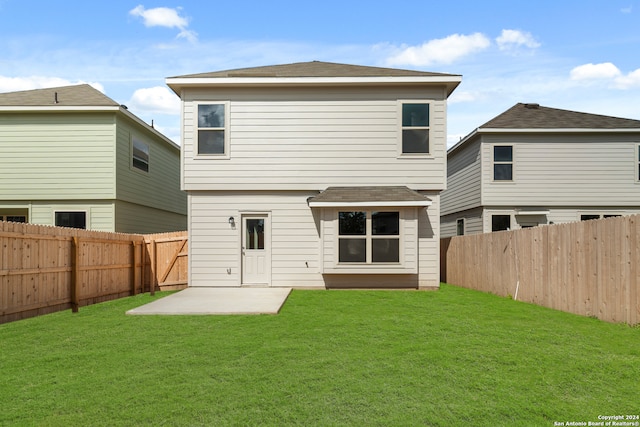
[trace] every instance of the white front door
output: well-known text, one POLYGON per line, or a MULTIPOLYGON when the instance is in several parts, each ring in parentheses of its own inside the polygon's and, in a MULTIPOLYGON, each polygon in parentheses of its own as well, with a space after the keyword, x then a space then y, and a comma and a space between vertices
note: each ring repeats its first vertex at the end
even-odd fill
POLYGON ((270 255, 269 251, 270 241, 270 224, 268 215, 264 214, 242 215, 242 285, 261 285, 268 286, 270 274, 270 255))

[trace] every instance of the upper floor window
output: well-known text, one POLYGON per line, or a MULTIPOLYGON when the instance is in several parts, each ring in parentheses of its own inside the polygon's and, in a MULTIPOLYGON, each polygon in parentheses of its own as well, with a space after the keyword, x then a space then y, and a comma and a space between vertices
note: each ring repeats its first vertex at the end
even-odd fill
POLYGON ((400 263, 400 212, 376 211, 353 211, 351 212, 339 212, 338 217, 338 253, 338 260, 342 263, 400 263))
POLYGON ((513 181, 513 146, 494 146, 493 149, 494 171, 494 181, 513 181))
POLYGON ((132 166, 135 168, 145 172, 149 172, 149 145, 141 140, 134 136, 132 139, 132 166))
POLYGON ((226 115, 227 104, 223 103, 217 103, 213 104, 199 104, 197 107, 197 155, 208 155, 227 156, 228 154, 226 115))
POLYGON ((429 133, 430 129, 429 103, 402 103, 402 154, 428 154, 430 149, 429 133))

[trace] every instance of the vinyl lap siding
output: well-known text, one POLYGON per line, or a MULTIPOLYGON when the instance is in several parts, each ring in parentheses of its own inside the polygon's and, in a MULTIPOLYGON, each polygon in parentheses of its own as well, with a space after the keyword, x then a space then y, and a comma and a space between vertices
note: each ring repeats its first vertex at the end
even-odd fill
POLYGON ((190 286, 241 286, 241 213, 269 212, 271 221, 271 286, 319 287, 324 285, 319 271, 319 234, 315 220, 307 203, 307 198, 318 192, 245 192, 235 195, 228 192, 193 192, 189 195, 190 217, 190 286), (235 218, 236 226, 232 229, 228 220, 231 215, 235 218))
POLYGON ((182 231, 187 230, 187 215, 172 212, 147 206, 117 200, 115 204, 115 231, 125 233, 148 234, 175 231, 182 231))
MULTIPOLYGON (((177 214, 184 216, 186 222, 186 193, 180 190, 180 154, 177 148, 169 146, 166 142, 144 129, 128 120, 119 119, 117 137, 117 175, 116 179, 117 199, 123 201, 163 211, 168 215, 177 214), (149 145, 149 172, 144 172, 132 166, 131 137, 134 136, 149 145)), ((139 219, 144 222, 144 218, 139 219)))
POLYGON ((115 133, 113 114, 1 114, 0 120, 0 167, 3 177, 0 181, 0 193, 3 199, 12 200, 57 199, 61 200, 113 198, 115 193, 114 183, 115 163, 114 145, 115 133))
POLYGON ((74 202, 52 201, 36 201, 31 204, 31 215, 30 222, 36 224, 48 225, 55 226, 55 212, 59 211, 82 212, 86 212, 87 229, 110 232, 116 231, 113 220, 114 216, 114 202, 90 201, 74 202))
POLYGON ((480 141, 478 140, 455 152, 448 158, 447 171, 447 189, 441 193, 442 205, 442 214, 445 215, 456 212, 473 208, 480 206, 481 200, 481 180, 480 141))
POLYGON ((230 159, 224 160, 194 158, 195 103, 186 101, 184 107, 184 189, 191 190, 226 189, 244 190, 267 189, 322 189, 334 185, 404 185, 418 189, 442 189, 445 181, 444 161, 446 134, 446 108, 441 91, 421 93, 407 90, 404 94, 382 89, 376 92, 369 88, 366 92, 346 89, 342 92, 325 92, 305 90, 283 94, 271 93, 257 95, 265 99, 247 100, 248 95, 240 92, 193 93, 188 98, 205 102, 213 99, 230 100, 229 115, 230 159), (427 158, 398 158, 398 99, 437 99, 431 102, 431 156, 427 158))
POLYGON ((482 149, 483 163, 483 204, 495 206, 618 206, 622 205, 640 206, 640 199, 638 193, 640 185, 637 181, 637 169, 638 157, 637 146, 640 142, 640 135, 614 135, 610 136, 596 135, 565 136, 561 135, 535 136, 518 136, 517 144, 504 135, 485 136, 482 149), (514 182, 493 182, 492 155, 493 144, 512 144, 514 160, 514 182))

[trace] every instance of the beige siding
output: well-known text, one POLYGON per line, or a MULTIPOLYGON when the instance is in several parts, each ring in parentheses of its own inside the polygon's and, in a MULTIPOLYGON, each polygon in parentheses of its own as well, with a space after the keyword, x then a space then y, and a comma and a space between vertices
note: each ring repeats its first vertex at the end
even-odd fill
POLYGON ((536 136, 518 136, 518 143, 513 143, 514 138, 500 135, 483 135, 482 159, 483 191, 483 204, 493 206, 621 206, 640 206, 638 174, 637 170, 638 158, 637 146, 640 142, 640 135, 609 135, 596 134, 573 136, 558 135, 536 136), (514 182, 493 182, 492 147, 496 144, 513 144, 514 169, 514 182))
POLYGON ((320 241, 318 228, 307 202, 307 198, 317 194, 317 192, 245 192, 234 194, 227 192, 194 192, 189 195, 190 227, 189 233, 190 257, 190 286, 241 286, 241 216, 243 212, 259 213, 264 212, 269 213, 271 225, 271 286, 324 287, 319 265, 320 241), (232 215, 237 224, 232 228, 228 220, 232 215))
MULTIPOLYGON (((178 148, 159 138, 150 131, 131 121, 121 117, 118 121, 117 142, 117 177, 116 181, 117 199, 123 201, 175 214, 183 215, 186 221, 186 193, 180 190, 180 153, 178 148), (149 146, 149 171, 145 172, 132 166, 132 140, 134 136, 149 146)), ((145 218, 139 218, 142 222, 144 224, 145 218)))
POLYGON ((147 234, 175 231, 183 231, 187 230, 187 215, 180 214, 169 211, 127 202, 120 201, 116 201, 115 218, 115 231, 124 233, 147 234))
POLYGON ((333 185, 404 185, 418 189, 443 189, 445 184, 446 105, 443 89, 416 90, 367 87, 362 89, 345 88, 335 89, 262 90, 258 92, 249 90, 188 91, 184 94, 183 129, 184 170, 183 185, 188 190, 320 190, 333 185), (229 112, 230 159, 212 159, 194 158, 194 109, 197 101, 217 101, 230 101, 229 112), (399 158, 399 126, 398 99, 431 100, 431 155, 425 158, 399 158))
POLYGON ((418 285, 420 288, 431 289, 439 287, 440 279, 440 261, 439 257, 440 249, 440 195, 436 192, 420 192, 432 200, 432 204, 426 209, 420 209, 418 212, 418 275, 418 285))
POLYGON ((482 212, 482 208, 478 208, 441 216, 441 237, 449 237, 457 235, 457 219, 463 219, 464 223, 464 234, 467 235, 481 233, 483 232, 482 212))
POLYGON ((115 194, 114 182, 115 166, 114 140, 115 136, 114 114, 69 113, 65 114, 17 114, 0 114, 0 169, 3 177, 0 181, 0 195, 7 200, 56 199, 60 200, 113 198, 115 194))
POLYGON ((447 215, 451 213, 478 207, 481 203, 481 173, 480 150, 480 141, 476 140, 457 151, 448 158, 447 169, 447 189, 441 193, 442 205, 442 214, 447 215))

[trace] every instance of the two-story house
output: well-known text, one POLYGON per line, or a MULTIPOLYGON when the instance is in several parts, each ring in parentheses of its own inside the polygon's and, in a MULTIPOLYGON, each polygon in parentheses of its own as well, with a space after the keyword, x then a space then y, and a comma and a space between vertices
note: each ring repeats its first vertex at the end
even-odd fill
POLYGON ((569 222, 629 214, 640 213, 640 120, 611 117, 519 103, 478 128, 448 150, 448 188, 442 194, 441 224, 443 236, 480 233, 529 227, 545 224, 569 222))
POLYGON ((185 230, 187 225, 186 194, 180 190, 180 150, 179 146, 116 102, 87 84, 0 94, 0 220, 72 227, 114 232, 145 233, 185 230))
POLYGON ((456 75, 339 64, 314 61, 171 77, 166 82, 182 100, 182 188, 188 192, 189 220, 189 286, 394 287, 435 288, 439 286, 439 235, 440 193, 446 185, 446 100, 462 79, 456 75))

